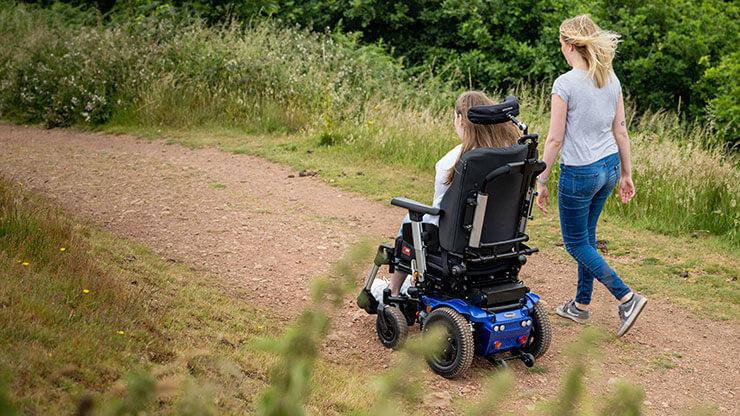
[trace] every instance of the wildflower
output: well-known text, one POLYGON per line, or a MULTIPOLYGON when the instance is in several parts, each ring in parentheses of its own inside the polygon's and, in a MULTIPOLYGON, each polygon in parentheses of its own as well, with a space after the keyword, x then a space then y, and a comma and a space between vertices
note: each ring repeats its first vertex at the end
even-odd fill
POLYGON ((263 326, 259 326, 256 328, 260 329, 263 329, 263 326))
POLYGON ((23 266, 27 266, 30 264, 27 262, 23 262, 22 264, 23 266))
POLYGON ((88 292, 89 294, 89 290, 87 289, 83 289, 83 293, 87 294, 88 292))
POLYGON ((368 127, 368 124, 366 123, 364 123, 364 127, 368 127))
POLYGON ((22 186, 24 185, 20 182, 18 182, 19 187, 20 186, 22 186))
POLYGON ((118 332, 119 335, 124 335, 124 331, 120 330, 118 332))
POLYGON ((18 264, 22 263, 22 260, 17 260, 17 263, 20 263, 18 264))
POLYGON ((64 252, 65 250, 66 252, 66 248, 62 247, 61 249, 60 247, 60 251, 64 252))
POLYGON ((378 106, 375 106, 374 109, 377 110, 378 110, 378 106))
POLYGON ((369 124, 372 125, 373 123, 373 121, 369 121, 369 124))

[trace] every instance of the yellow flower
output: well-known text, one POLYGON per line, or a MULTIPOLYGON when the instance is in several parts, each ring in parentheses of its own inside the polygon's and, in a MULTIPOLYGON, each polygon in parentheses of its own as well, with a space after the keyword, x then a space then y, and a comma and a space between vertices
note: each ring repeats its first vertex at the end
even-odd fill
POLYGON ((24 185, 20 182, 18 182, 18 185, 20 186, 24 185))
POLYGON ((62 247, 61 249, 60 247, 60 251, 64 252, 65 250, 66 252, 66 248, 62 247))
POLYGON ((20 263, 18 264, 22 263, 22 260, 17 260, 17 263, 20 263))
POLYGON ((369 121, 369 125, 370 123, 372 126, 373 122, 374 121, 369 121))
POLYGON ((366 123, 364 123, 364 127, 368 127, 368 124, 366 123))
POLYGON ((375 106, 374 109, 377 110, 378 108, 378 106, 375 106))
POLYGON ((23 262, 22 264, 23 266, 27 266, 30 264, 27 262, 23 262))
POLYGON ((83 293, 87 293, 85 294, 89 293, 89 290, 88 289, 83 289, 83 293))
POLYGON ((263 329, 263 326, 259 326, 256 328, 260 329, 263 329))
POLYGON ((120 330, 118 332, 119 335, 124 335, 124 331, 120 330))

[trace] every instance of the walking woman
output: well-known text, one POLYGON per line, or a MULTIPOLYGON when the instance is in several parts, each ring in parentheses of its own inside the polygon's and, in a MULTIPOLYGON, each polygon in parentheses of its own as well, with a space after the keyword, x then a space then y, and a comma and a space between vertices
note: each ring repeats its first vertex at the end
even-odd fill
POLYGON ((600 213, 613 188, 619 183, 619 191, 622 202, 627 204, 636 193, 631 177, 630 144, 625 122, 625 112, 620 82, 612 70, 612 64, 619 38, 616 33, 602 30, 585 14, 562 22, 560 29, 561 51, 572 70, 562 75, 554 82, 551 98, 551 120, 543 157, 548 167, 537 178, 537 206, 546 213, 549 202, 547 179, 559 151, 561 167, 558 189, 561 229, 566 250, 578 262, 578 280, 576 297, 556 309, 559 315, 583 324, 589 320, 589 310, 594 278, 603 284, 619 302, 618 311, 621 323, 616 335, 622 336, 630 329, 647 302, 646 298, 631 291, 600 255, 596 249, 595 231, 600 213))

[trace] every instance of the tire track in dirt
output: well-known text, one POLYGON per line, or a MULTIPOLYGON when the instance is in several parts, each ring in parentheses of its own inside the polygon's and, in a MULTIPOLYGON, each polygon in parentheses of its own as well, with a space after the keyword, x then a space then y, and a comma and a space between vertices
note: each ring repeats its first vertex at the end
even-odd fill
MULTIPOLYGON (((219 286, 247 291, 244 301, 262 308, 282 322, 290 321, 307 304, 310 277, 326 273, 331 263, 341 257, 347 247, 364 235, 392 240, 404 211, 334 188, 316 178, 288 178, 296 172, 256 157, 230 154, 213 149, 195 150, 127 136, 0 125, 0 174, 57 199, 64 208, 92 221, 97 227, 148 246, 167 259, 182 262, 220 277, 219 286)), ((646 409, 653 414, 678 414, 697 402, 715 402, 723 414, 740 414, 740 363, 740 324, 722 323, 699 318, 660 297, 651 299, 642 317, 628 335, 618 341, 605 343, 603 360, 588 379, 592 393, 606 393, 617 378, 626 378, 646 389, 646 409), (668 369, 659 366, 662 357, 673 361, 677 367, 668 369)), ((338 313, 324 349, 325 359, 371 374, 380 372, 394 360, 394 353, 384 349, 376 339, 374 319, 357 309, 350 297, 338 313)), ((577 339, 582 327, 561 325, 553 315, 554 337, 550 352, 537 362, 550 370, 545 374, 531 374, 519 362, 512 365, 517 377, 517 391, 510 396, 519 412, 530 411, 538 400, 554 395, 568 360, 563 355, 563 346, 577 339)), ((544 298, 551 313, 557 303, 571 297, 575 286, 576 265, 536 254, 523 269, 522 279, 544 298)), ((439 393, 429 411, 445 414, 450 401, 445 392, 466 397, 478 397, 484 389, 484 375, 494 371, 485 360, 475 359, 472 370, 452 382, 427 373, 424 378, 431 391, 439 393)), ((596 287, 592 313, 593 325, 610 330, 617 328, 616 305, 603 287, 596 287)), ((534 245, 545 245, 532 235, 534 245)))

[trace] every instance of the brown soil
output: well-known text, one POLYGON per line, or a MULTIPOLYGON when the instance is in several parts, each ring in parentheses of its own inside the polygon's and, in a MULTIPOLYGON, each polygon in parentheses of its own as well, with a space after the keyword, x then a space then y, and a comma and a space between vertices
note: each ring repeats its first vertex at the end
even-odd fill
MULTIPOLYGON (((150 247, 163 256, 220 276, 224 287, 246 288, 246 302, 262 307, 284 322, 293 318, 306 305, 310 278, 327 272, 330 264, 340 258, 346 248, 365 234, 390 240, 395 236, 403 211, 335 188, 314 177, 299 177, 294 170, 254 157, 226 153, 212 149, 197 150, 124 136, 0 125, 0 174, 36 191, 56 198, 69 211, 91 219, 98 227, 150 247)), ((667 298, 653 297, 634 328, 618 341, 605 343, 601 363, 589 376, 589 389, 598 395, 608 392, 619 377, 641 385, 646 391, 645 408, 652 414, 681 414, 696 403, 716 403, 721 414, 740 414, 740 324, 705 320, 669 302, 667 298), (660 366, 659 359, 670 360, 676 367, 660 366)), ((376 339, 374 318, 357 309, 352 299, 347 299, 335 322, 324 349, 327 360, 359 368, 369 374, 384 372, 395 353, 384 349, 376 339)), ((516 393, 510 395, 518 414, 533 409, 536 402, 554 395, 568 362, 563 347, 577 339, 583 327, 565 324, 558 316, 552 316, 554 339, 549 353, 537 362, 550 370, 544 374, 531 374, 520 362, 510 362, 517 377, 516 393)), ((574 294, 576 265, 535 254, 523 270, 523 280, 544 298, 549 311, 574 294)), ((484 391, 484 376, 496 370, 484 360, 475 358, 472 369, 452 382, 427 373, 424 380, 432 393, 427 405, 433 413, 447 414, 451 396, 477 397, 484 391)), ((596 286, 592 312, 593 325, 612 331, 617 328, 616 303, 602 286, 596 286)))

